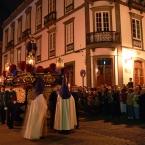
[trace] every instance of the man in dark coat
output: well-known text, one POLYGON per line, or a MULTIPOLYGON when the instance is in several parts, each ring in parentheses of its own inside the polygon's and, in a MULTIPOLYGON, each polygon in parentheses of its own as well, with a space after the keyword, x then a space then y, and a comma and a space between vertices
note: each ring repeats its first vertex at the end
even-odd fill
POLYGON ((132 78, 129 78, 129 81, 127 85, 128 88, 133 88, 133 83, 132 78))
POLYGON ((141 96, 140 94, 139 99, 140 113, 140 117, 144 122, 145 120, 145 105, 144 107, 145 103, 145 88, 143 88, 141 92, 141 96))
POLYGON ((0 105, 1 107, 0 108, 0 112, 1 120, 2 124, 5 124, 6 118, 6 114, 7 110, 5 98, 6 92, 5 94, 6 90, 5 92, 5 88, 3 85, 0 93, 0 103, 1 101, 0 105))
POLYGON ((12 129, 13 127, 14 120, 16 115, 15 108, 16 103, 17 99, 16 97, 16 93, 13 89, 11 86, 10 91, 7 92, 6 97, 7 112, 7 124, 8 128, 12 129))
POLYGON ((73 97, 74 97, 76 110, 77 122, 76 128, 78 129, 79 127, 79 103, 80 99, 79 96, 78 89, 74 87, 74 88, 71 89, 71 93, 73 97))
POLYGON ((53 129, 54 125, 55 112, 57 97, 57 89, 59 86, 58 84, 53 91, 51 93, 49 97, 49 105, 50 119, 50 128, 53 129), (55 89, 56 89, 56 90, 55 91, 55 89))
POLYGON ((62 75, 61 74, 56 76, 55 75, 54 89, 51 93, 49 97, 49 102, 48 102, 50 117, 50 128, 53 129, 54 127, 55 112, 56 108, 56 104, 57 100, 58 92, 60 89, 62 82, 62 75))
POLYGON ((1 89, 3 88, 0 88, 0 121, 3 125, 5 121, 4 120, 4 109, 3 98, 3 94, 1 89))

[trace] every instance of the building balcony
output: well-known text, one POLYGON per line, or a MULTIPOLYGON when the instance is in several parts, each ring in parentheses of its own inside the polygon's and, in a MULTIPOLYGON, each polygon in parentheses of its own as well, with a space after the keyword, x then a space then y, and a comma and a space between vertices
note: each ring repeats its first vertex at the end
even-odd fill
POLYGON ((26 29, 26 30, 22 32, 22 38, 23 40, 28 38, 31 33, 31 29, 29 28, 30 29, 26 29))
POLYGON ((50 12, 49 14, 44 17, 44 24, 47 28, 48 27, 56 22, 56 12, 54 11, 55 12, 50 12))
POLYGON ((100 31, 102 32, 91 32, 87 34, 86 39, 87 46, 91 48, 102 47, 114 47, 120 44, 120 33, 114 31, 110 31, 106 32, 104 31, 100 31))
POLYGON ((144 12, 145 10, 145 1, 139 0, 129 0, 128 3, 129 8, 132 9, 133 8, 138 10, 142 12, 144 12))
POLYGON ((8 42, 6 47, 6 51, 7 50, 14 48, 14 40, 12 40, 8 42))
POLYGON ((142 46, 142 41, 140 40, 133 39, 132 43, 133 45, 133 47, 138 48, 140 48, 141 50, 142 46))
POLYGON ((67 13, 73 10, 74 8, 74 3, 71 4, 65 7, 65 13, 67 13))

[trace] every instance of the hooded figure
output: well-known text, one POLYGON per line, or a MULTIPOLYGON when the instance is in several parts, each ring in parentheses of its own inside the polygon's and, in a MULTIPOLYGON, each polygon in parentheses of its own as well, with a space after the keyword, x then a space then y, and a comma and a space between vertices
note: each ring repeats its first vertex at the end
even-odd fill
POLYGON ((40 139, 40 137, 44 136, 43 132, 45 128, 45 124, 47 113, 47 103, 43 95, 44 83, 42 78, 38 77, 34 83, 34 101, 33 99, 28 107, 28 112, 27 112, 25 124, 24 129, 24 138, 29 139, 40 139))
POLYGON ((57 93, 57 98, 55 114, 54 125, 54 129, 61 131, 68 131, 74 129, 77 124, 76 114, 75 103, 74 99, 70 92, 67 84, 66 81, 65 77, 64 76, 62 83, 62 85, 60 89, 57 93))

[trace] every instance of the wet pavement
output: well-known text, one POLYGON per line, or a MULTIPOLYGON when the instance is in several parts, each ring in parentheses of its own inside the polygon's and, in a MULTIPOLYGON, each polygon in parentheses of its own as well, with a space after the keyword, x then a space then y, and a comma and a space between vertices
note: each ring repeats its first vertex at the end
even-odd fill
POLYGON ((33 141, 27 140, 22 137, 21 131, 21 127, 18 127, 18 126, 13 129, 8 129, 6 125, 0 125, 0 145, 145 145, 145 123, 141 123, 137 121, 136 122, 132 121, 120 122, 118 118, 116 121, 100 119, 96 119, 88 120, 84 118, 80 118, 80 128, 75 130, 69 134, 63 135, 65 134, 60 134, 51 130, 49 130, 49 132, 48 137, 39 140, 33 141))

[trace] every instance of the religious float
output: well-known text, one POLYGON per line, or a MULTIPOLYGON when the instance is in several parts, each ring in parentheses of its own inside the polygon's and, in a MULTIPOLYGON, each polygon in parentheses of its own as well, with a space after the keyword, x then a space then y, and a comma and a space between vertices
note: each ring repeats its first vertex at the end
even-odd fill
POLYGON ((50 64, 47 68, 42 68, 44 67, 40 66, 35 67, 35 59, 36 45, 33 41, 29 41, 26 46, 26 50, 27 54, 26 58, 26 62, 24 61, 19 62, 17 66, 14 64, 8 64, 8 62, 5 66, 5 70, 3 72, 1 77, 0 78, 0 83, 1 87, 5 87, 6 90, 8 90, 12 87, 14 88, 12 89, 16 92, 17 100, 17 104, 20 111, 21 117, 22 119, 25 111, 27 107, 31 101, 34 97, 32 87, 33 89, 33 84, 36 78, 39 76, 43 78, 45 85, 44 91, 43 93, 48 103, 50 93, 51 93, 57 80, 60 76, 60 70, 62 66, 60 59, 59 58, 55 65, 55 63, 50 64))

